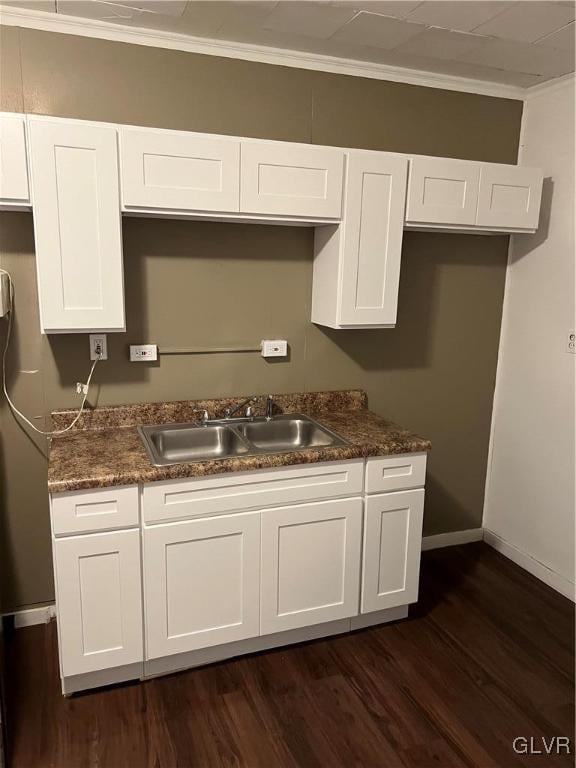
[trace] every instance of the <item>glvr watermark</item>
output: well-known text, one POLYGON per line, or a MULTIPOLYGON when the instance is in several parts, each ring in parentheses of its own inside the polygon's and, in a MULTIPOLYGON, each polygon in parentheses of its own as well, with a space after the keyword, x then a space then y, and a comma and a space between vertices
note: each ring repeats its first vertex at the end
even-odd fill
POLYGON ((529 737, 519 736, 514 739, 512 744, 514 752, 518 754, 535 755, 543 755, 572 754, 572 747, 570 738, 565 736, 539 737, 529 737))

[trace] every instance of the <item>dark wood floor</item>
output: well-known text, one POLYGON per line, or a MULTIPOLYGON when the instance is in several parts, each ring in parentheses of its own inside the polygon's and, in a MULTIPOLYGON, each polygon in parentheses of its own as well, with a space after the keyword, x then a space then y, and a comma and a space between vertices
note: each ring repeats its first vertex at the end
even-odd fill
POLYGON ((220 766, 326 768, 463 767, 572 766, 573 755, 541 757, 514 754, 511 743, 517 736, 532 737, 542 750, 541 737, 574 736, 574 606, 483 544, 427 552, 423 558, 420 601, 409 620, 332 639, 269 652, 147 682, 126 685, 64 699, 59 692, 55 625, 18 629, 8 644, 9 686, 8 712, 11 735, 11 768, 216 768, 220 766))

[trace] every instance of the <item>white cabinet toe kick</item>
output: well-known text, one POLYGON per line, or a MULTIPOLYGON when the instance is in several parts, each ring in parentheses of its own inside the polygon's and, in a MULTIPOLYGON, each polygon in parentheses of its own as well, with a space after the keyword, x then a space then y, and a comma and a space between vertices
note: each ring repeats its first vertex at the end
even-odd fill
POLYGON ((61 678, 65 694, 131 679, 142 679, 275 647, 341 633, 407 617, 409 604, 417 601, 421 545, 426 453, 278 468, 217 476, 54 494, 50 497, 61 678))

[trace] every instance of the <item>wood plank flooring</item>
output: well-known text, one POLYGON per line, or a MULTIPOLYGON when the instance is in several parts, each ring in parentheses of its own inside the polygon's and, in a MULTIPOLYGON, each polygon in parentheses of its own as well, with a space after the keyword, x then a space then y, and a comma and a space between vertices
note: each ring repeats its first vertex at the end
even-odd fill
POLYGON ((318 768, 464 768, 513 768, 517 766, 573 766, 575 754, 515 755, 511 744, 517 736, 534 737, 534 745, 543 751, 542 737, 569 736, 574 750, 574 605, 481 543, 424 553, 422 560, 421 599, 408 620, 331 639, 280 649, 154 680, 105 689, 64 699, 59 690, 55 624, 15 631, 8 643, 8 709, 11 768, 318 768))

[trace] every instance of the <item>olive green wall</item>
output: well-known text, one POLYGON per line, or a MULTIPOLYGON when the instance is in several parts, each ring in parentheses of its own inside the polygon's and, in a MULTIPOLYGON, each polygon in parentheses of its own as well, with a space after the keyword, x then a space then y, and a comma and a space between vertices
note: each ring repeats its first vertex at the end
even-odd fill
MULTIPOLYGON (((361 387, 367 390, 371 408, 433 439, 427 486, 425 534, 480 526, 507 251, 507 237, 405 233, 397 329, 376 331, 330 331, 310 324, 312 229, 127 218, 124 223, 127 334, 109 335, 109 361, 98 367, 94 400, 101 404, 248 393, 361 387), (171 346, 253 344, 265 338, 288 338, 292 349, 289 361, 266 362, 256 353, 164 357, 157 367, 127 363, 127 343, 150 342, 171 346)), ((6 110, 266 138, 504 162, 516 161, 522 104, 515 101, 14 28, 1 28, 1 109, 6 110)), ((87 375, 88 347, 86 335, 43 337, 38 333, 32 217, 29 213, 0 213, 0 262, 13 272, 17 293, 17 319, 9 387, 26 413, 42 419, 52 408, 75 405, 74 383, 87 375)), ((3 594, 5 609, 53 600, 44 442, 31 442, 2 405, 0 411, 1 449, 3 594)))

